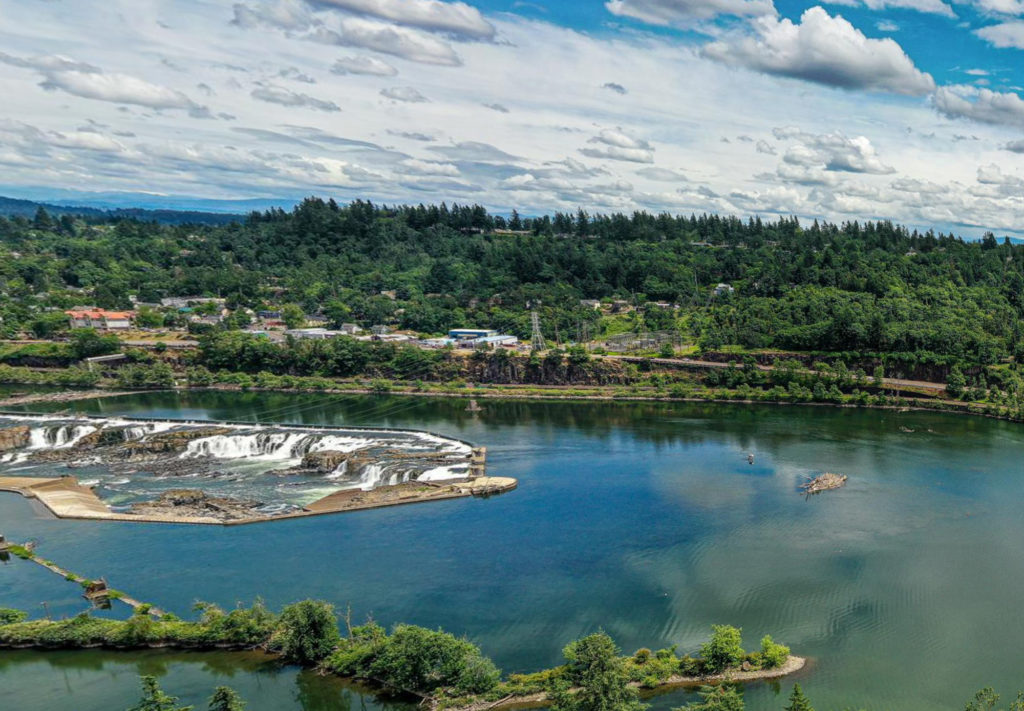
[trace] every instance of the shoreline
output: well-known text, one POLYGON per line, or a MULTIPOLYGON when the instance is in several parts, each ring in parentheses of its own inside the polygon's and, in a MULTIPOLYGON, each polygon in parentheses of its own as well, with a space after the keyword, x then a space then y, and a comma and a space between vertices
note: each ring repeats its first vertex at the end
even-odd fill
MULTIPOLYGON (((636 682, 631 682, 630 686, 639 690, 642 695, 654 695, 681 688, 691 688, 707 685, 714 685, 726 682, 736 682, 743 683, 778 679, 805 669, 808 659, 791 654, 782 666, 766 669, 746 671, 738 670, 728 670, 722 673, 705 676, 691 676, 673 675, 653 687, 642 687, 636 682)), ((541 708, 549 705, 551 700, 549 693, 545 691, 519 696, 512 696, 493 702, 482 702, 461 706, 445 706, 435 703, 430 706, 436 711, 496 711, 500 709, 522 709, 541 708)))

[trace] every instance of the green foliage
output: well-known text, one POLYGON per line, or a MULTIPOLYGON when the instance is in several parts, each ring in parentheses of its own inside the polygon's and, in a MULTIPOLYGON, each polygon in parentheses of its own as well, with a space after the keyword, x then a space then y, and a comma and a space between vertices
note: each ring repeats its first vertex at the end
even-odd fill
POLYGON ((71 332, 70 348, 75 358, 80 360, 86 358, 117 353, 121 346, 120 342, 116 335, 100 335, 95 329, 87 328, 85 329, 76 329, 71 332))
POLYGON ((28 614, 25 612, 20 610, 8 608, 0 608, 0 625, 7 625, 22 622, 28 618, 28 614))
POLYGON ((246 704, 232 688, 224 686, 219 686, 215 691, 208 704, 208 711, 244 711, 246 704))
POLYGON ((393 632, 370 666, 370 673, 386 683, 402 689, 428 694, 440 688, 449 687, 465 693, 484 693, 494 687, 499 677, 499 672, 490 661, 482 657, 478 649, 468 641, 458 639, 448 633, 407 625, 399 625, 393 632))
POLYGON ((636 690, 629 685, 629 677, 623 660, 619 656, 619 650, 607 634, 600 632, 588 636, 567 645, 563 651, 567 664, 564 682, 556 684, 552 691, 553 700, 552 711, 638 711, 646 707, 639 700, 636 690), (574 692, 571 687, 578 687, 574 692))
POLYGON ((813 707, 803 692, 799 684, 795 684, 789 697, 787 705, 784 707, 784 711, 814 711, 813 707))
POLYGON ((723 684, 716 686, 705 686, 699 690, 700 701, 694 702, 674 711, 743 711, 745 706, 741 692, 737 687, 731 684, 723 684))
POLYGON ((280 628, 273 643, 285 659, 299 664, 314 665, 326 659, 338 645, 340 638, 333 606, 321 601, 306 600, 284 607, 280 617, 280 628))
POLYGON ((727 625, 713 625, 711 639, 701 647, 701 655, 708 670, 713 673, 718 673, 739 663, 744 658, 744 652, 741 645, 741 630, 735 627, 727 625))
MULTIPOLYGON (((996 711, 996 705, 1000 699, 1000 695, 996 693, 992 687, 987 687, 978 691, 974 696, 965 706, 965 711, 996 711)), ((1024 711, 1024 692, 1018 692, 1016 699, 1008 706, 1008 711, 1024 711)))
POLYGON ((789 647, 773 642, 771 636, 767 635, 761 639, 761 663, 764 668, 776 668, 782 666, 788 659, 790 652, 789 647))
POLYGON ((183 707, 177 705, 178 699, 167 695, 160 688, 154 676, 142 676, 141 681, 143 693, 139 703, 127 711, 192 711, 192 706, 183 707))

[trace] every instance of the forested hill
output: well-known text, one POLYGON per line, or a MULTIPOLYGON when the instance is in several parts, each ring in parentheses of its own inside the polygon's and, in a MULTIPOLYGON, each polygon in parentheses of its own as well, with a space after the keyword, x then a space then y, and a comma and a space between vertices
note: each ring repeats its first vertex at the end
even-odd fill
POLYGON ((20 216, 32 219, 41 207, 49 214, 54 216, 69 215, 101 222, 120 219, 134 219, 175 225, 192 224, 223 225, 243 219, 242 215, 188 210, 129 208, 103 209, 85 206, 56 205, 14 198, 0 196, 0 215, 10 217, 20 216))
POLYGON ((337 322, 385 323, 434 334, 455 326, 490 327, 529 336, 528 304, 539 306, 548 336, 572 337, 586 327, 592 335, 613 330, 676 330, 701 345, 829 351, 891 352, 991 363, 1023 351, 1021 321, 1024 310, 1024 248, 991 236, 969 243, 951 235, 915 232, 889 223, 801 224, 795 219, 751 220, 714 216, 560 214, 532 219, 494 217, 478 206, 383 207, 359 201, 346 206, 310 198, 290 212, 278 210, 251 214, 242 223, 219 226, 173 226, 127 220, 96 224, 67 216, 0 219, 0 268, 3 328, 10 333, 35 318, 39 309, 88 302, 107 307, 127 307, 129 294, 150 302, 167 295, 222 295, 234 306, 260 307, 294 303, 337 322), (613 316, 579 302, 585 299, 624 299, 627 315, 613 316), (679 310, 655 305, 653 301, 680 305, 679 310), (714 292, 720 282, 736 291, 714 292))

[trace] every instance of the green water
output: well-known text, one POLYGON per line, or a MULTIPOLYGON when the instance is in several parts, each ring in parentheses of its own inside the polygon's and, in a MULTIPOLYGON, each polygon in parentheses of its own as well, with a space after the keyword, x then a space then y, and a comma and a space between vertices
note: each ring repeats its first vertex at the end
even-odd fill
MULTIPOLYGON (((519 477, 519 490, 490 500, 468 499, 231 529, 53 521, 16 496, 0 494, 0 531, 15 539, 34 538, 49 558, 184 615, 196 598, 229 605, 261 595, 274 607, 306 596, 324 598, 388 624, 403 621, 444 628, 472 639, 506 671, 529 671, 557 663, 564 643, 602 627, 626 649, 675 645, 694 651, 714 622, 741 625, 748 648, 768 632, 813 662, 799 677, 818 709, 959 709, 976 688, 990 684, 1010 696, 1024 681, 1016 651, 1024 633, 1024 621, 1016 612, 1024 571, 1021 462, 1024 428, 1010 423, 933 414, 767 406, 492 402, 478 416, 464 413, 465 400, 199 393, 150 395, 77 403, 78 409, 106 414, 426 428, 488 446, 490 474, 519 477), (803 477, 825 470, 849 474, 848 487, 806 500, 795 492, 803 477)), ((341 684, 238 655, 0 653, 0 709, 119 711, 135 701, 135 674, 153 667, 165 674, 163 685, 190 703, 200 703, 218 683, 230 683, 250 699, 250 711, 375 708, 379 702, 341 684)), ((69 615, 76 605, 61 581, 25 573, 16 562, 0 568, 0 604, 41 611, 45 599, 69 615)), ((751 711, 781 709, 792 681, 748 686, 746 696, 751 711)), ((679 706, 689 696, 677 692, 653 699, 655 710, 679 706)))

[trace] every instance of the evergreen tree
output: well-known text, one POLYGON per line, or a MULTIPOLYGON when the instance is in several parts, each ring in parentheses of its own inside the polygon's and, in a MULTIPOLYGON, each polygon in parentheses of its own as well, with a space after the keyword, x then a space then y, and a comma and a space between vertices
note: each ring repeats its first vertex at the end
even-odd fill
POLYGON ((799 684, 795 684, 789 698, 788 706, 784 707, 784 711, 814 711, 810 702, 803 692, 799 684))
POLYGON ((744 711, 745 705, 740 691, 734 686, 730 684, 723 684, 716 686, 704 686, 699 690, 700 700, 673 711, 744 711))
POLYGON ((618 650, 612 639, 606 633, 598 632, 571 643, 565 647, 563 652, 568 662, 568 683, 579 689, 574 693, 564 686, 553 690, 553 711, 640 711, 647 707, 639 701, 637 690, 629 685, 629 678, 618 650))
POLYGON ((142 676, 141 681, 143 693, 139 703, 127 711, 192 711, 192 706, 181 707, 177 705, 178 699, 167 695, 160 688, 154 676, 142 676))
POLYGON ((246 705, 235 691, 229 687, 223 686, 219 686, 215 691, 209 702, 208 711, 244 711, 246 705))

